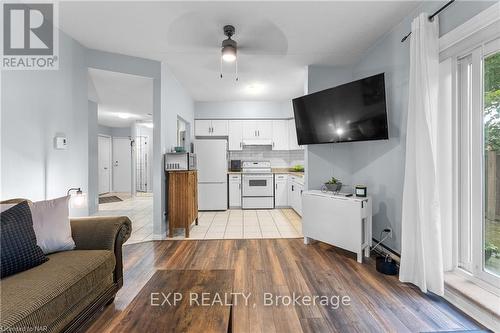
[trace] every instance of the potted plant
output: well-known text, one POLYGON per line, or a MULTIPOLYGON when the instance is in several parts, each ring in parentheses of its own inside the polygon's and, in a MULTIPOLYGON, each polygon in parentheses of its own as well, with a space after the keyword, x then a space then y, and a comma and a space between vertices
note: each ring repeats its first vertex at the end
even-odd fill
POLYGON ((324 185, 328 191, 337 192, 338 192, 341 190, 342 186, 342 184, 340 180, 334 177, 333 177, 328 181, 324 184, 324 185))

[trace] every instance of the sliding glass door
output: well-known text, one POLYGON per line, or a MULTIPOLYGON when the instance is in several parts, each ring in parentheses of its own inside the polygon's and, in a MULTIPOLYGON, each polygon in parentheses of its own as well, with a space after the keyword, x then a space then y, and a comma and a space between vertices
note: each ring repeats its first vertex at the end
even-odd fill
POLYGON ((457 102, 459 130, 458 160, 459 164, 458 178, 459 200, 457 210, 459 218, 457 231, 458 247, 458 266, 476 279, 486 282, 494 288, 500 286, 500 38, 477 47, 459 58, 457 62, 457 102))
POLYGON ((483 263, 485 272, 498 276, 500 276, 500 53, 496 49, 493 54, 488 54, 484 57, 483 64, 483 126, 484 132, 483 147, 484 175, 483 179, 484 217, 484 243, 483 253, 484 251, 483 263))

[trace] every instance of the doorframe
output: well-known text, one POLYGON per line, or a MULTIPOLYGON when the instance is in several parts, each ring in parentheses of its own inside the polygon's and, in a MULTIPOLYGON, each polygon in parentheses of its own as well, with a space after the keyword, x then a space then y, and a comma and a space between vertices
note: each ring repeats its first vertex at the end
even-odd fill
POLYGON ((98 185, 98 196, 102 194, 108 193, 112 192, 112 150, 113 149, 112 144, 112 136, 102 134, 98 134, 98 185), (109 167, 108 165, 109 175, 108 180, 109 192, 105 192, 101 193, 99 190, 99 158, 100 154, 99 149, 99 137, 101 137, 109 139, 109 167))
MULTIPOLYGON (((111 161, 112 167, 114 167, 113 160, 113 139, 125 139, 129 140, 130 154, 130 160, 131 166, 130 164, 131 169, 130 176, 130 190, 129 192, 132 196, 134 193, 134 187, 133 189, 134 183, 134 172, 133 170, 134 166, 134 162, 132 144, 132 140, 133 142, 132 136, 112 136, 111 139, 111 161)), ((112 192, 116 192, 114 190, 114 180, 113 176, 111 176, 112 184, 112 192)))

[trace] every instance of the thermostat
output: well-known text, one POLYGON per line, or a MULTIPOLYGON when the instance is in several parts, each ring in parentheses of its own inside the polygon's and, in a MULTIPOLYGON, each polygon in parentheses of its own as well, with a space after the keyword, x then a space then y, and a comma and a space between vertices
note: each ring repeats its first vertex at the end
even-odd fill
POLYGON ((68 149, 67 148, 67 138, 62 136, 58 136, 54 138, 54 141, 55 149, 62 150, 68 149))

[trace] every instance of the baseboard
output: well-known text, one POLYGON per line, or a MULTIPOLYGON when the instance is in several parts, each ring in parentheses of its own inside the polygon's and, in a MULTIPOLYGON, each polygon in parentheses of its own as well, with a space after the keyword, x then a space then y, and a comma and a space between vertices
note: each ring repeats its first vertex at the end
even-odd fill
MULTIPOLYGON (((399 253, 385 245, 381 243, 377 247, 377 252, 380 252, 381 254, 390 256, 392 259, 398 263, 400 262, 400 258, 401 256, 399 253)), ((380 241, 376 240, 378 239, 372 238, 373 242, 373 244, 376 244, 380 241)))

